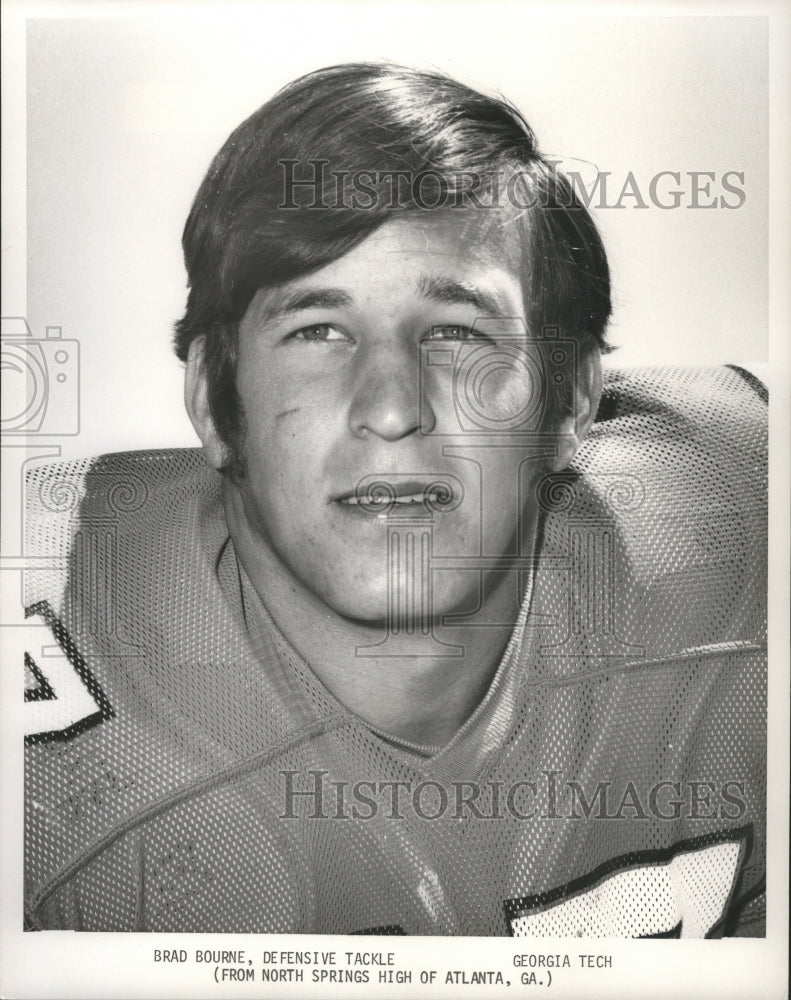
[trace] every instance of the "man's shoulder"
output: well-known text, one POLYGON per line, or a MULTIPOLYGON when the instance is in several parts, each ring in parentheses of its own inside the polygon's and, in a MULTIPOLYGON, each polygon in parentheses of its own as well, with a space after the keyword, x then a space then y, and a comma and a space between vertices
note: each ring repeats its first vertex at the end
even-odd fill
MULTIPOLYGON (((765 527, 754 520, 765 509, 767 472, 767 393, 762 383, 746 370, 725 366, 716 368, 650 368, 607 372, 598 416, 568 478, 582 477, 586 488, 597 494, 617 521, 626 521, 637 509, 655 505, 655 512, 678 519, 706 519, 712 524, 727 515, 741 520, 743 532, 765 527)), ((643 520, 642 533, 650 538, 652 526, 643 520)))
POLYGON ((67 577, 75 572, 74 558, 86 547, 111 549, 114 557, 158 549, 166 538, 195 537, 198 522, 211 509, 220 509, 221 477, 207 466, 199 449, 169 449, 118 453, 34 465, 26 471, 24 545, 29 567, 26 573, 27 604, 44 599, 57 606, 64 595, 67 577))
POLYGON ((197 489, 216 489, 218 476, 207 466, 200 449, 179 448, 112 453, 89 458, 80 458, 34 465, 26 471, 26 509, 28 522, 34 516, 56 516, 66 517, 98 515, 103 506, 106 517, 119 517, 138 514, 164 494, 197 489))
POLYGON ((567 649, 572 662, 595 665, 594 649, 611 662, 673 657, 685 650, 747 644, 751 650, 765 642, 766 546, 766 399, 759 382, 740 370, 724 369, 645 369, 608 373, 598 418, 572 469, 547 477, 539 487, 539 501, 546 513, 535 606, 558 623, 550 644, 567 649), (568 624, 564 601, 570 600, 576 625, 564 639, 568 624))
POLYGON ((758 433, 765 422, 768 396, 766 386, 753 371, 734 365, 711 367, 681 367, 607 368, 604 373, 602 398, 594 427, 594 434, 612 421, 639 417, 652 424, 654 430, 662 430, 682 436, 711 434, 725 427, 740 427, 758 433))
POLYGON ((27 888, 35 908, 64 880, 106 854, 113 863, 112 845, 177 807, 198 825, 201 816, 224 806, 224 790, 240 780, 240 762, 276 755, 292 736, 296 723, 271 674, 251 647, 237 608, 218 577, 218 560, 229 538, 221 503, 221 477, 206 466, 199 452, 178 450, 107 455, 93 460, 58 463, 30 471, 28 497, 26 596, 30 629, 26 661, 27 888), (54 829, 59 832, 45 852, 41 847, 54 829))

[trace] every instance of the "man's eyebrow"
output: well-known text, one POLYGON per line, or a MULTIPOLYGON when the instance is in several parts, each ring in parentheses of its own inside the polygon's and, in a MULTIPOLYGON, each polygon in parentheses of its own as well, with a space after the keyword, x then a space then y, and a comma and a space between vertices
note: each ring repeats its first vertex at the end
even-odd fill
POLYGON ((507 310, 501 297, 493 292, 479 287, 471 283, 447 277, 423 275, 418 282, 418 291, 422 296, 438 302, 454 304, 459 303, 473 306, 482 317, 491 317, 502 316, 507 310))
POLYGON ((265 308, 266 315, 269 319, 282 317, 293 313, 314 308, 322 308, 327 309, 345 307, 352 305, 352 298, 347 292, 337 288, 308 288, 308 289, 288 291, 282 290, 274 290, 265 308))
MULTIPOLYGON (((418 280, 417 291, 421 296, 442 303, 471 305, 482 317, 502 316, 507 310, 499 295, 468 282, 445 276, 434 276, 424 275, 418 280)), ((342 308, 353 305, 353 297, 343 289, 330 287, 289 290, 277 289, 272 292, 265 307, 267 319, 280 318, 297 312, 316 308, 323 309, 342 308)))

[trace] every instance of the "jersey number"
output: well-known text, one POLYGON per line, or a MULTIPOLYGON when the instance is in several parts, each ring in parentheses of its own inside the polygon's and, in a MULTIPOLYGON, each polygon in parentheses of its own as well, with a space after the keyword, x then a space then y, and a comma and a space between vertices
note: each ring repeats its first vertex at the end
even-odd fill
POLYGON ((30 743, 69 738, 113 716, 113 711, 101 687, 91 673, 64 625, 56 616, 47 602, 39 602, 26 610, 26 617, 33 624, 47 627, 57 642, 58 650, 43 657, 34 658, 29 652, 25 652, 25 741, 30 743))
POLYGON ((589 875, 557 890, 535 896, 508 900, 505 905, 510 935, 514 936, 620 938, 663 937, 710 937, 721 923, 728 909, 741 865, 748 852, 751 828, 742 828, 678 843, 663 851, 637 852, 614 859, 589 875))

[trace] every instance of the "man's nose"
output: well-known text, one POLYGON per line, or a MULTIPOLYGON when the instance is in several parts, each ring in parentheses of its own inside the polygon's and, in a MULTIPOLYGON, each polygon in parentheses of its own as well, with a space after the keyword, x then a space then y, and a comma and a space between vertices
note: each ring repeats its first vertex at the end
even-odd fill
POLYGON ((393 337, 384 342, 364 345, 355 359, 354 379, 349 417, 350 428, 356 436, 375 435, 387 441, 396 441, 418 431, 428 433, 434 428, 435 416, 427 399, 421 399, 420 361, 421 357, 420 345, 393 337))

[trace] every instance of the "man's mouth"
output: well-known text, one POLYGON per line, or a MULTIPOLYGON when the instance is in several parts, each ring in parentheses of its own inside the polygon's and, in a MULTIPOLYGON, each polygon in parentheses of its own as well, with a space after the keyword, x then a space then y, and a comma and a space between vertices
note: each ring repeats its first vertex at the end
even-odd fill
POLYGON ((362 495, 354 495, 340 500, 340 502, 354 506, 368 506, 372 507, 387 506, 391 504, 402 505, 430 503, 437 503, 441 498, 441 494, 437 491, 430 492, 422 491, 404 495, 389 496, 382 493, 370 493, 362 495))
POLYGON ((463 493, 461 482, 455 477, 443 474, 422 481, 395 476, 383 477, 369 476, 360 481, 355 489, 334 498, 341 505, 369 513, 380 514, 393 510, 402 510, 422 506, 432 511, 443 512, 458 507, 463 493))

